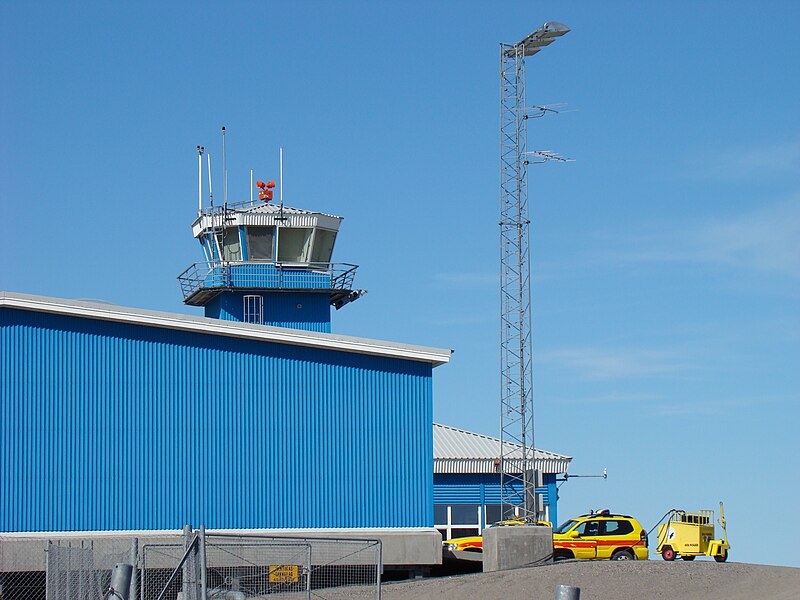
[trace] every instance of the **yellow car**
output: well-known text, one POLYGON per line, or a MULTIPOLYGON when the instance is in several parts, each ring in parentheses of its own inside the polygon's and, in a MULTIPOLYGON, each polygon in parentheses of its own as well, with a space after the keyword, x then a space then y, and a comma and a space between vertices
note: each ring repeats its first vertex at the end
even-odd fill
MULTIPOLYGON (((452 552, 457 551, 482 552, 482 536, 471 536, 448 539, 443 542, 443 549, 452 552)), ((523 518, 512 518, 507 520, 496 522, 488 527, 497 527, 521 525, 525 525, 527 521, 523 518)), ((538 521, 537 525, 551 526, 551 523, 547 521, 538 521)))
MULTIPOLYGON (((574 559, 647 560, 649 554, 647 533, 635 518, 627 515, 616 515, 607 510, 579 516, 566 522, 553 531, 554 560, 574 559)), ((482 536, 467 536, 443 541, 444 551, 452 551, 482 552, 482 536)), ((509 525, 523 525, 524 520, 511 520, 496 523, 491 527, 509 525)), ((551 525, 546 522, 539 522, 543 525, 551 525)))
POLYGON ((647 533, 635 518, 628 515, 611 514, 607 509, 599 512, 579 516, 564 523, 553 532, 554 559, 578 559, 647 560, 649 554, 647 533))

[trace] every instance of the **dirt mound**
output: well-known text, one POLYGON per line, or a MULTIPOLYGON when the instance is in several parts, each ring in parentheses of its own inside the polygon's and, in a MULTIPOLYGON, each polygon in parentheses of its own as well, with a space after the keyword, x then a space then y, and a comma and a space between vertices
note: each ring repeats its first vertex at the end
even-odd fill
MULTIPOLYGON (((385 600, 433 600, 473 598, 480 600, 550 600, 554 598, 556 584, 581 587, 581 600, 618 600, 641 599, 664 600, 705 600, 716 597, 728 600, 797 600, 800 596, 800 569, 736 563, 718 563, 700 560, 691 562, 651 560, 647 561, 567 561, 545 566, 490 573, 483 573, 445 578, 435 578, 383 585, 381 597, 385 600)), ((351 590, 350 598, 360 598, 351 590)))

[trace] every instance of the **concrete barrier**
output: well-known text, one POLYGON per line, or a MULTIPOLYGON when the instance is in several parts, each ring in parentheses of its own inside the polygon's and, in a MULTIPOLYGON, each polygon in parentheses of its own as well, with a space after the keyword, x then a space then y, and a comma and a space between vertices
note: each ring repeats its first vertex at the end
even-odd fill
POLYGON ((537 564, 552 563, 553 546, 552 539, 552 528, 544 526, 508 526, 487 528, 483 532, 483 572, 512 569, 537 564))

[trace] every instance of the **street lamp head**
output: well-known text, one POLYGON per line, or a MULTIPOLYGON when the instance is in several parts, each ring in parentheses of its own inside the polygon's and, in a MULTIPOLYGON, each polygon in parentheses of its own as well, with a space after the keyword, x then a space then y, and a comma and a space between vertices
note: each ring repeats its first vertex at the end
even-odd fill
POLYGON ((524 56, 530 56, 538 52, 544 47, 552 43, 555 39, 564 35, 570 31, 569 27, 561 23, 555 22, 546 22, 542 26, 515 44, 511 45, 506 52, 508 56, 515 54, 520 47, 524 56))

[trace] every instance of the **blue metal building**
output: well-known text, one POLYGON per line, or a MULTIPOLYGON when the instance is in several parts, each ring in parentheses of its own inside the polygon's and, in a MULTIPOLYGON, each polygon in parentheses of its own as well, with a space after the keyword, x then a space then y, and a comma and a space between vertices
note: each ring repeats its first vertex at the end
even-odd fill
POLYGON ((179 529, 185 522, 202 523, 210 528, 427 527, 433 526, 432 435, 432 368, 449 361, 450 351, 314 332, 0 292, 0 531, 70 531, 179 529), (386 464, 392 464, 392 477, 386 477, 386 464))
POLYGON ((214 529, 424 527, 433 532, 432 433, 432 369, 448 361, 452 351, 330 334, 331 312, 357 299, 365 292, 352 288, 356 265, 330 263, 341 217, 270 204, 271 194, 260 181, 261 200, 203 208, 202 195, 192 230, 206 257, 178 276, 186 304, 205 307, 205 318, 0 292, 0 532, 139 530, 178 529, 188 522, 214 529))
MULTIPOLYGON (((434 515, 435 525, 445 539, 479 534, 484 528, 501 519, 500 446, 499 439, 434 423, 434 515)), ((536 469, 542 473, 543 485, 535 490, 543 499, 542 514, 545 520, 558 524, 557 502, 558 496, 556 476, 567 472, 571 457, 537 449, 534 454, 536 469)), ((509 455, 514 456, 513 450, 509 455)))

